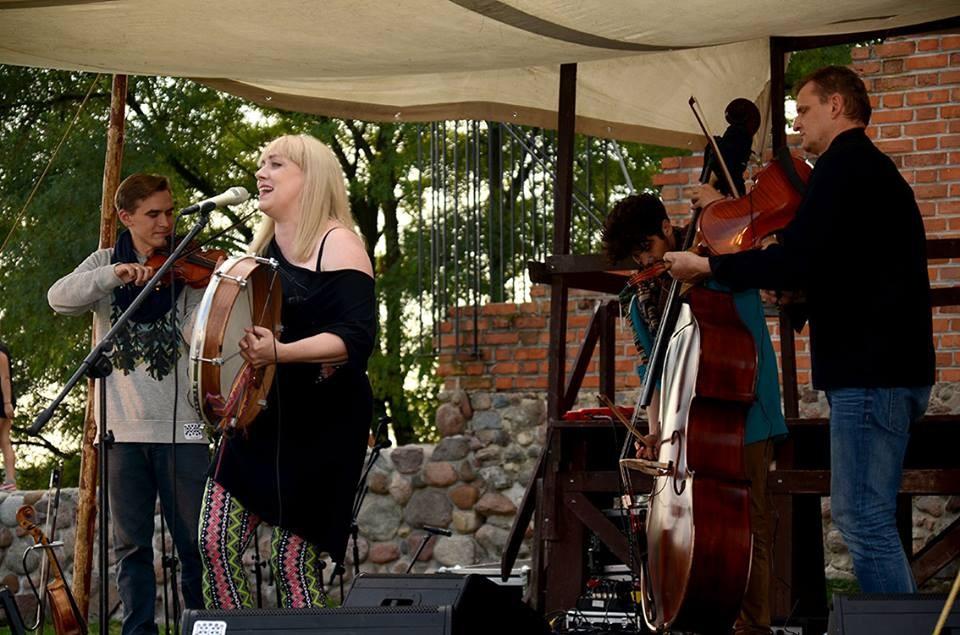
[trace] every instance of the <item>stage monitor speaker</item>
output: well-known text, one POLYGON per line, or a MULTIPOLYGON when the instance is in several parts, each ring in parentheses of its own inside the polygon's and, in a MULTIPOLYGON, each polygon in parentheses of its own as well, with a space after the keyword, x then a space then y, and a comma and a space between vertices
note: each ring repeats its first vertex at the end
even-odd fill
POLYGON ((350 635, 367 633, 371 635, 450 635, 452 631, 452 615, 450 606, 396 606, 384 607, 293 609, 245 609, 225 611, 219 610, 185 610, 183 617, 182 635, 263 635, 275 633, 284 633, 350 635))
MULTIPOLYGON (((835 594, 828 624, 828 635, 931 635, 946 601, 946 594, 879 594, 845 595, 835 594)), ((960 609, 955 604, 940 635, 960 635, 960 609)))
POLYGON ((481 575, 425 574, 409 575, 361 574, 354 582, 344 601, 344 607, 435 606, 451 605, 453 616, 453 635, 490 634, 498 631, 523 633, 533 635, 548 632, 542 618, 513 594, 509 589, 498 585, 481 575))

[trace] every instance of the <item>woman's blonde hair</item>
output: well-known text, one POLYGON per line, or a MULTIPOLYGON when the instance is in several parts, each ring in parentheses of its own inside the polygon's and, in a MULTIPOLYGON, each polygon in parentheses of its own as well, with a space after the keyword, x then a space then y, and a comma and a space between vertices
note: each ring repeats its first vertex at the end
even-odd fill
MULTIPOLYGON (((280 155, 296 164, 304 174, 303 188, 300 197, 301 215, 296 234, 293 257, 302 263, 310 257, 324 229, 331 220, 338 222, 356 234, 356 224, 349 207, 343 172, 335 155, 328 146, 310 135, 284 135, 269 143, 261 153, 258 163, 271 155, 280 155)), ((274 234, 274 220, 264 215, 249 248, 250 253, 263 254, 274 234)))

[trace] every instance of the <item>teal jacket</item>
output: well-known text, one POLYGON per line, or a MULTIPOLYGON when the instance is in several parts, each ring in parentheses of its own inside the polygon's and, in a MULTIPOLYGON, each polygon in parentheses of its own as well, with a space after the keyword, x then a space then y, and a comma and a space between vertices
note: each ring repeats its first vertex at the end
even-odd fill
MULTIPOLYGON (((754 337, 758 353, 758 369, 757 398, 749 410, 745 433, 745 445, 757 442, 786 436, 787 430, 782 410, 777 361, 765 320, 762 304, 757 290, 752 289, 732 293, 740 317, 754 337)), ((643 380, 646 370, 646 351, 651 351, 655 334, 644 314, 650 315, 650 307, 641 307, 636 294, 629 293, 629 316, 638 350, 641 354, 642 361, 637 367, 637 373, 643 380)), ((711 281, 706 286, 717 291, 730 292, 729 288, 711 281)), ((620 297, 624 299, 628 296, 626 290, 620 297)))

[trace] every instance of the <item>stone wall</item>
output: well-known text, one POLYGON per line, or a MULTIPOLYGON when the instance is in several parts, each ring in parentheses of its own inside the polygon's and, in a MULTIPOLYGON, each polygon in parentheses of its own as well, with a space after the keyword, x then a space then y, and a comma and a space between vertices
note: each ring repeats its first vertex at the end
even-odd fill
MULTIPOLYGON (((498 562, 518 506, 540 451, 546 422, 543 394, 516 392, 507 394, 454 390, 442 392, 435 422, 443 438, 438 444, 419 444, 386 449, 375 463, 368 480, 369 490, 359 517, 360 536, 358 543, 362 571, 404 573, 424 536, 423 525, 450 529, 453 536, 432 538, 414 567, 414 572, 432 572, 443 566, 498 562)), ((45 521, 46 493, 40 492, 0 492, 0 583, 12 589, 25 616, 37 606, 24 575, 31 572, 36 582, 39 560, 31 556, 24 571, 20 563, 23 552, 34 540, 16 525, 15 515, 21 504, 34 504, 40 525, 45 521)), ((77 489, 64 489, 56 538, 66 544, 58 553, 69 579, 72 575, 77 489)), ((269 569, 264 570, 264 606, 275 606, 275 591, 269 569)), ((270 550, 270 528, 262 527, 257 535, 261 558, 267 558, 270 550)), ((159 507, 154 520, 157 533, 154 540, 158 585, 162 579, 160 559, 159 507)), ((95 555, 90 617, 96 619, 99 589, 95 555)), ((352 546, 348 548, 346 582, 349 586, 352 570, 352 546)), ((249 571, 253 568, 253 543, 243 558, 249 571)), ((157 590, 157 617, 163 618, 161 588, 157 590)), ((318 483, 318 487, 353 487, 353 484, 318 483)), ((329 590, 335 601, 340 599, 338 584, 329 590)), ((111 585, 111 607, 116 604, 116 585, 111 585)), ((529 556, 529 543, 521 548, 520 558, 529 556)), ((328 581, 332 566, 328 559, 324 578, 328 581)), ((115 580, 115 567, 111 556, 110 580, 115 580)))
MULTIPOLYGON (((466 565, 499 561, 511 525, 540 451, 545 425, 545 408, 542 394, 473 392, 469 395, 460 389, 441 393, 436 421, 443 438, 437 445, 408 445, 388 450, 376 465, 369 478, 370 490, 360 515, 361 555, 364 571, 405 572, 423 536, 422 525, 450 528, 454 535, 434 539, 423 552, 414 571, 431 571, 440 566, 466 565)), ((526 544, 521 551, 521 558, 529 552, 526 544)))

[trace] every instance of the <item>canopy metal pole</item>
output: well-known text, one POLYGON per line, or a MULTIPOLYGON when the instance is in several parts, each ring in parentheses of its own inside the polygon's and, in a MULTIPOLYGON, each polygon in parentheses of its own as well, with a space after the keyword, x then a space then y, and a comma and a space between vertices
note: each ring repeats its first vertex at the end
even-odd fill
MULTIPOLYGON (((95 537, 98 452, 94 444, 97 428, 94 416, 94 394, 95 382, 91 379, 88 383, 88 397, 82 439, 82 447, 77 518, 77 531, 74 555, 73 578, 73 591, 84 619, 88 619, 93 546, 95 537)), ((113 75, 111 100, 102 188, 100 233, 99 248, 113 247, 116 239, 116 214, 113 201, 120 178, 124 141, 125 115, 125 102, 127 91, 127 75, 113 75)), ((109 580, 100 580, 100 593, 108 593, 109 580)), ((96 333, 94 328, 91 344, 96 345, 96 333)), ((100 621, 107 620, 109 616, 99 615, 100 621)))

